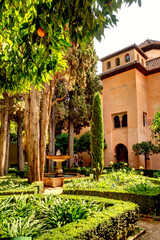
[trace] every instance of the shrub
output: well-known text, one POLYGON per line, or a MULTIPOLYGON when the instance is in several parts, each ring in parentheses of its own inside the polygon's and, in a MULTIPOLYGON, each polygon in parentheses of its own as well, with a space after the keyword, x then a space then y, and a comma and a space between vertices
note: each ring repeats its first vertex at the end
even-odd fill
POLYGON ((25 196, 21 196, 12 197, 4 200, 0 200, 0 237, 5 237, 28 236, 36 236, 41 234, 45 231, 50 230, 54 228, 60 227, 72 222, 78 221, 81 219, 87 219, 87 218, 95 215, 95 213, 103 211, 104 208, 108 206, 101 202, 99 203, 93 200, 89 201, 80 198, 76 199, 50 196, 44 197, 25 196))
POLYGON ((98 94, 95 94, 93 102, 93 107, 91 123, 91 159, 93 172, 94 178, 95 179, 98 181, 101 174, 102 174, 104 162, 103 163, 103 158, 104 144, 103 121, 102 110, 100 93, 96 93, 98 94))
POLYGON ((98 182, 94 181, 90 178, 78 179, 73 179, 65 183, 64 180, 63 192, 66 194, 87 195, 106 197, 110 198, 119 199, 126 201, 132 201, 136 203, 140 206, 140 212, 147 214, 153 212, 159 215, 160 211, 159 207, 160 201, 160 185, 159 187, 160 181, 157 179, 153 179, 140 175, 136 175, 134 170, 127 172, 125 169, 120 171, 109 173, 111 174, 102 175, 98 182))
POLYGON ((97 212, 94 216, 67 224, 62 227, 57 228, 41 235, 42 236, 35 239, 39 240, 71 240, 75 239, 79 240, 86 239, 95 240, 106 239, 110 240, 121 239, 126 239, 131 230, 133 230, 133 225, 137 219, 137 211, 138 209, 136 205, 132 203, 125 203, 125 202, 108 199, 94 197, 78 196, 63 196, 61 197, 79 199, 81 198, 87 200, 85 201, 90 201, 94 200, 97 204, 101 203, 105 204, 105 208, 101 212, 97 212))

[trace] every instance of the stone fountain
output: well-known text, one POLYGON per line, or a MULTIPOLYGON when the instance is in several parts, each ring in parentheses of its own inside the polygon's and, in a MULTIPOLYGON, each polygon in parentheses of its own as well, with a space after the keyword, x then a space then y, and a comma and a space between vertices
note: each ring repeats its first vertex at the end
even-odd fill
POLYGON ((56 162, 56 167, 54 175, 57 177, 62 177, 63 175, 62 162, 63 162, 71 158, 73 156, 69 155, 47 155, 46 158, 52 160, 56 162))
POLYGON ((69 174, 71 173, 67 173, 67 175, 63 173, 62 165, 62 161, 63 162, 71 158, 73 156, 69 155, 47 155, 46 158, 52 160, 56 162, 56 166, 55 173, 45 173, 44 178, 44 186, 55 187, 63 186, 64 179, 66 179, 82 177, 84 175, 82 175, 75 173, 69 174))

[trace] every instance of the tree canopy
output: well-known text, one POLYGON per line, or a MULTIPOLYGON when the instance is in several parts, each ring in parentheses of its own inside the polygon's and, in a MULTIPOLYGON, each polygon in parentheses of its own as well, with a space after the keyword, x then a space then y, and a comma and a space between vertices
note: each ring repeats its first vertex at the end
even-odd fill
POLYGON ((83 46, 95 36, 99 41, 104 33, 104 29, 112 25, 116 24, 117 20, 115 14, 116 11, 121 7, 122 3, 132 4, 134 2, 138 2, 139 6, 142 0, 83 0, 85 1, 79 0, 29 0, 0 0, 0 41, 2 44, 0 54, 0 73, 2 81, 0 81, 0 88, 4 91, 22 91, 30 89, 31 84, 39 88, 49 79, 49 75, 54 75, 56 72, 65 70, 65 59, 64 57, 65 51, 70 45, 70 41, 79 43, 83 46))
POLYGON ((158 145, 160 145, 160 108, 159 111, 155 113, 154 120, 153 118, 152 125, 150 126, 151 130, 152 136, 155 140, 158 145))

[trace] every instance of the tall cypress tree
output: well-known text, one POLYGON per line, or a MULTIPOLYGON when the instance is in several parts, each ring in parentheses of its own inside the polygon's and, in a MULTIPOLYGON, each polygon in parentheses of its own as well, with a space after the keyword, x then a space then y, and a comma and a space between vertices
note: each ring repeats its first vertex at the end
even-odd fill
POLYGON ((103 156, 104 146, 104 137, 103 122, 102 109, 100 93, 96 93, 94 96, 93 103, 93 107, 91 125, 91 155, 92 167, 94 178, 94 179, 98 181, 103 170, 104 164, 103 156))

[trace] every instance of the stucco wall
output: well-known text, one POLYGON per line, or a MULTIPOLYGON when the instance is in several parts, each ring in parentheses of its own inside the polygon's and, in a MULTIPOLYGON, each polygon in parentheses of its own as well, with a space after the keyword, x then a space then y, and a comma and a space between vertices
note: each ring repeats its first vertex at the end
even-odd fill
POLYGON ((127 63, 125 59, 126 55, 129 54, 130 56, 130 62, 132 62, 139 59, 140 64, 141 63, 143 63, 144 67, 146 64, 145 65, 145 61, 144 57, 135 49, 131 49, 133 50, 130 50, 126 52, 110 58, 102 62, 102 71, 104 72, 108 70, 115 69, 117 67, 127 64, 127 63), (118 66, 116 66, 116 59, 119 58, 120 60, 120 65, 118 66), (107 69, 107 63, 110 62, 111 62, 111 68, 109 69, 107 69), (138 56, 140 57, 137 57, 138 56))
POLYGON ((132 166, 136 167, 137 164, 135 160, 135 157, 132 151, 132 144, 136 143, 138 138, 137 119, 137 102, 136 87, 135 70, 132 70, 125 72, 109 78, 103 80, 103 105, 104 127, 104 131, 106 142, 108 146, 107 150, 105 150, 104 161, 105 166, 108 166, 110 162, 114 160, 115 156, 115 148, 118 143, 122 143, 128 148, 129 162, 132 163, 132 166), (113 115, 116 114, 122 113, 127 111, 128 121, 128 127, 117 129, 114 128, 113 121, 113 115))

